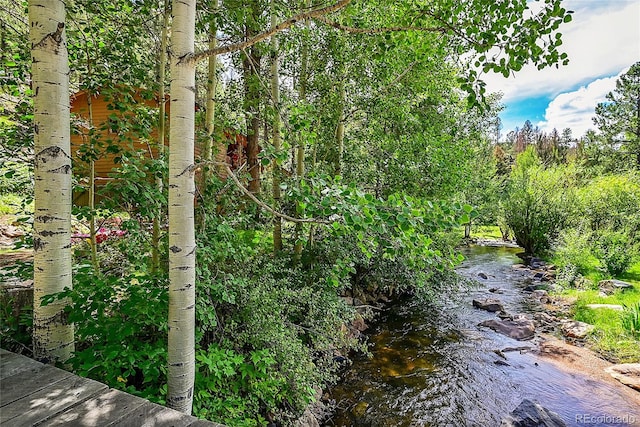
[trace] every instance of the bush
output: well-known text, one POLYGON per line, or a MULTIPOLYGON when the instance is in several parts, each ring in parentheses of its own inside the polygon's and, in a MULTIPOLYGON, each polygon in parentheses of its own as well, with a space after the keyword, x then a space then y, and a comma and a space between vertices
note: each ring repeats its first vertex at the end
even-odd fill
POLYGON ((608 229, 617 230, 626 230, 631 237, 640 238, 640 214, 640 179, 637 174, 628 173, 623 175, 613 175, 597 177, 588 184, 578 191, 578 196, 580 216, 589 228, 595 231, 608 229))
POLYGON ((21 195, 30 195, 33 191, 33 174, 28 165, 9 160, 3 163, 0 167, 0 193, 5 194, 11 193, 21 195))
POLYGON ((559 235, 557 244, 555 248, 555 262, 560 269, 567 267, 575 269, 576 273, 585 274, 592 268, 597 261, 594 256, 591 249, 591 233, 581 228, 571 228, 573 229, 562 230, 559 235))
POLYGON ((95 379, 115 388, 164 404, 162 388, 166 381, 166 341, 168 306, 167 278, 147 276, 139 273, 127 275, 123 277, 95 274, 93 268, 85 265, 78 268, 74 273, 74 288, 43 298, 44 303, 59 299, 68 298, 71 304, 66 307, 69 321, 75 324, 76 349, 68 363, 78 375, 95 379))
POLYGON ((573 191, 568 179, 571 172, 564 168, 545 169, 531 160, 532 156, 528 149, 518 157, 519 162, 511 175, 506 199, 503 205, 505 221, 513 232, 516 241, 529 254, 538 254, 550 248, 554 240, 569 221, 573 202, 573 191))
POLYGON ((635 249, 628 235, 623 232, 611 231, 607 230, 599 233, 595 242, 594 249, 595 254, 608 274, 615 277, 627 271, 631 264, 635 256, 635 249))

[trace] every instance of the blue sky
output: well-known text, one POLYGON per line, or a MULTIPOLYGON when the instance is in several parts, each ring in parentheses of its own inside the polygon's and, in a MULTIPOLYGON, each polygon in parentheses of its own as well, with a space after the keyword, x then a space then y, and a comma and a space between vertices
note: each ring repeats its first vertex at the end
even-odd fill
POLYGON ((592 119, 596 104, 603 101, 606 94, 615 88, 615 82, 618 76, 627 70, 629 66, 640 60, 640 0, 565 0, 562 5, 567 9, 574 11, 573 20, 561 27, 564 42, 560 49, 569 54, 570 62, 566 67, 538 70, 532 66, 525 67, 518 73, 508 78, 493 74, 484 76, 489 92, 502 92, 505 109, 500 115, 503 122, 502 134, 505 135, 528 120, 547 132, 555 127, 560 131, 567 127, 572 128, 574 137, 580 137, 589 129, 594 129, 592 119))

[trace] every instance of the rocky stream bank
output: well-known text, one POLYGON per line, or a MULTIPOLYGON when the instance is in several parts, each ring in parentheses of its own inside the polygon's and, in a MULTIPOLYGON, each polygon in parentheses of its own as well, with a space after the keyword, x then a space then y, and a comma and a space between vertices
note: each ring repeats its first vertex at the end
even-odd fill
MULTIPOLYGON (((351 329, 365 330, 371 344, 372 358, 355 356, 353 365, 346 369, 342 383, 323 394, 322 404, 334 409, 333 416, 321 422, 301 425, 352 426, 415 426, 465 425, 542 426, 582 425, 581 416, 592 413, 599 416, 597 425, 640 425, 640 393, 636 391, 639 374, 638 365, 614 365, 583 346, 592 326, 571 319, 573 302, 557 296, 556 268, 539 259, 521 256, 520 262, 514 261, 517 250, 504 248, 492 249, 469 249, 470 263, 465 262, 459 269, 460 274, 476 282, 476 287, 460 297, 444 295, 443 301, 431 307, 411 300, 392 302, 383 309, 384 300, 353 299, 354 305, 375 307, 381 319, 368 325, 363 321, 351 329)), ((623 292, 627 285, 621 282, 601 283, 601 292, 623 292)), ((498 243, 490 242, 487 246, 496 247, 498 243)))

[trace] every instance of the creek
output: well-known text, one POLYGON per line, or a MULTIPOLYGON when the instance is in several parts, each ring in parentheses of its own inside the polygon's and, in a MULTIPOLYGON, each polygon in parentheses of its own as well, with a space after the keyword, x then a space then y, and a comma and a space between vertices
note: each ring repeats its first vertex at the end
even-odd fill
POLYGON ((464 248, 465 261, 457 268, 459 274, 478 281, 479 285, 455 295, 440 295, 435 303, 426 303, 415 298, 402 300, 390 306, 368 332, 371 357, 357 356, 344 375, 344 379, 329 392, 337 407, 327 426, 495 426, 524 399, 530 399, 555 412, 570 426, 583 426, 586 415, 599 426, 621 426, 610 417, 634 417, 640 423, 640 409, 622 395, 616 387, 583 375, 565 371, 531 351, 503 351, 510 347, 535 347, 535 341, 517 341, 477 325, 484 320, 495 319, 496 314, 472 307, 473 298, 499 298, 508 312, 530 314, 538 308, 521 290, 526 286, 523 272, 511 267, 520 261, 515 255, 521 249, 481 247, 464 248), (489 288, 500 288, 503 293, 496 295, 489 292, 489 288), (506 360, 493 351, 502 349, 506 360), (479 278, 482 272, 488 279, 479 278))

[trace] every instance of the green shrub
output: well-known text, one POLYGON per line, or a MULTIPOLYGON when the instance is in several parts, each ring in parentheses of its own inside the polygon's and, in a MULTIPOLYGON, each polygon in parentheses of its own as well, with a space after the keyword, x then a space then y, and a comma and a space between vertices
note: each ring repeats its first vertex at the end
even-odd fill
POLYGON ((22 307, 18 312, 15 308, 15 303, 14 298, 8 297, 3 289, 3 295, 0 296, 0 335, 2 338, 2 347, 10 351, 31 356, 32 333, 33 319, 33 310, 31 306, 22 307))
POLYGON ((504 214, 506 222, 513 232, 516 241, 527 253, 538 254, 549 249, 560 231, 568 224, 573 204, 573 188, 569 181, 571 171, 564 168, 559 168, 544 169, 534 162, 535 158, 528 149, 518 157, 518 163, 511 175, 506 199, 503 204, 504 214))
POLYGON ((196 355, 197 371, 194 398, 194 414, 203 418, 220 420, 232 426, 255 426, 267 424, 260 414, 266 408, 275 408, 280 404, 281 397, 286 387, 286 379, 278 372, 274 355, 268 350, 254 350, 247 354, 242 354, 230 349, 224 349, 213 343, 207 350, 199 349, 196 355))
POLYGON ((578 203, 581 217, 588 227, 595 231, 608 229, 617 230, 626 230, 631 237, 640 238, 640 235, 636 236, 640 231, 640 190, 640 179, 637 174, 629 173, 622 175, 611 175, 598 177, 594 179, 578 191, 578 203))
POLYGON ((555 250, 555 256, 554 261, 559 268, 571 267, 575 269, 576 273, 585 274, 597 261, 591 251, 591 233, 580 228, 571 228, 560 232, 555 250))
POLYGON ((8 194, 27 195, 33 193, 33 174, 30 165, 9 160, 3 163, 0 167, 0 194, 8 194))
POLYGON ((635 256, 635 249, 630 240, 629 236, 625 232, 610 231, 609 230, 598 233, 594 246, 594 250, 595 254, 608 274, 614 277, 626 272, 630 266, 635 256))
POLYGON ((556 279, 556 283, 564 288, 576 287, 575 286, 577 282, 580 276, 578 272, 578 268, 573 264, 567 263, 560 267, 557 274, 556 279))
POLYGON ((69 321, 75 324, 76 349, 68 363, 78 375, 95 379, 110 386, 164 404, 162 390, 166 380, 166 341, 168 306, 167 279, 162 277, 153 277, 140 274, 130 274, 123 277, 95 274, 93 268, 87 265, 78 267, 74 274, 74 288, 44 298, 45 303, 58 299, 69 298, 70 304, 66 309, 69 321))

